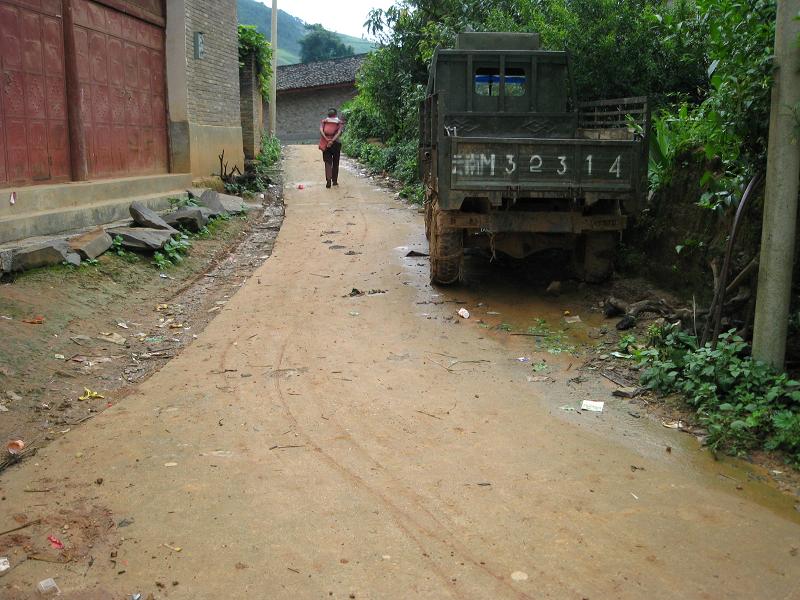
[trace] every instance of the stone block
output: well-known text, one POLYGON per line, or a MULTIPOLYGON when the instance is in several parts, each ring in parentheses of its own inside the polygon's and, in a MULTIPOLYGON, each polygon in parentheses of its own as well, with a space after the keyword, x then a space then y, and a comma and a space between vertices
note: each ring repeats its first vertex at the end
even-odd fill
POLYGON ((191 198, 199 205, 207 208, 213 211, 213 216, 219 216, 226 213, 225 207, 219 199, 219 195, 215 190, 209 189, 199 189, 196 188, 187 190, 191 198))
POLYGON ((135 201, 129 206, 129 211, 136 225, 147 228, 165 230, 173 230, 155 211, 150 209, 141 202, 135 201))
POLYGON ((113 237, 120 236, 123 246, 130 249, 138 251, 152 251, 161 250, 172 237, 171 231, 161 229, 157 229, 138 227, 121 227, 107 231, 113 237))
POLYGON ((112 245, 113 239, 102 228, 98 228, 69 240, 68 241, 70 248, 84 259, 94 259, 106 252, 112 245))
POLYGON ((43 267, 59 265, 65 262, 77 266, 81 264, 80 256, 72 251, 65 239, 56 239, 16 249, 12 252, 11 261, 11 271, 23 271, 43 267))
POLYGON ((186 207, 165 215, 165 221, 173 227, 185 229, 192 232, 197 232, 208 224, 213 212, 205 207, 199 206, 197 207, 186 207))
POLYGON ((222 194, 218 194, 218 198, 225 210, 227 212, 231 214, 238 214, 259 208, 259 205, 245 202, 242 198, 235 196, 222 194))
POLYGON ((12 250, 0 250, 0 273, 6 273, 11 272, 12 260, 13 253, 12 250))

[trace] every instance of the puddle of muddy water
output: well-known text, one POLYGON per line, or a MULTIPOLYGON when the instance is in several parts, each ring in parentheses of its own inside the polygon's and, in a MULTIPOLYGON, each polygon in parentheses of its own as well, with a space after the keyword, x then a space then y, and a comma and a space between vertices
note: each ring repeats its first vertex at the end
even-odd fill
MULTIPOLYGON (((531 396, 545 403, 555 416, 626 445, 650 459, 666 462, 685 461, 698 485, 710 485, 762 506, 791 521, 799 522, 798 498, 776 489, 767 469, 727 456, 715 458, 694 436, 665 428, 657 417, 649 416, 645 407, 610 395, 615 386, 592 372, 577 370, 586 360, 599 354, 597 348, 604 340, 603 329, 614 329, 614 322, 604 319, 599 302, 610 293, 603 287, 561 280, 563 292, 556 296, 546 294, 548 284, 559 279, 556 258, 541 269, 541 260, 493 263, 482 256, 468 256, 465 260, 465 281, 458 286, 432 287, 428 282, 428 257, 407 256, 409 251, 427 252, 427 243, 420 233, 406 246, 395 248, 397 260, 404 265, 404 274, 418 290, 415 311, 422 318, 459 318, 456 313, 462 306, 470 312, 469 324, 479 337, 490 337, 507 349, 509 358, 529 356, 530 362, 520 363, 520 378, 538 374, 537 365, 547 364, 541 372, 565 380, 560 383, 531 383, 531 386, 554 386, 532 388, 531 396), (606 401, 605 410, 600 414, 559 411, 567 394, 576 408, 584 398, 606 401), (580 375, 586 380, 572 385, 566 380, 580 375), (568 323, 566 317, 580 316, 580 322, 568 323)), ((615 350, 615 345, 607 341, 603 353, 615 350)))

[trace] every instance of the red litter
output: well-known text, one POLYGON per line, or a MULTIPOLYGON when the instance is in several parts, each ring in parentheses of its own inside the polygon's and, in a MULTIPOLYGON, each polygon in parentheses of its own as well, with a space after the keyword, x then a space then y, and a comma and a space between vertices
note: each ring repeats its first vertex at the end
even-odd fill
POLYGON ((303 185, 305 184, 298 184, 297 189, 302 190, 303 190, 305 186, 303 185))
POLYGON ((62 549, 64 548, 64 544, 57 538, 56 537, 51 535, 47 538, 50 543, 51 543, 51 547, 55 549, 62 549))

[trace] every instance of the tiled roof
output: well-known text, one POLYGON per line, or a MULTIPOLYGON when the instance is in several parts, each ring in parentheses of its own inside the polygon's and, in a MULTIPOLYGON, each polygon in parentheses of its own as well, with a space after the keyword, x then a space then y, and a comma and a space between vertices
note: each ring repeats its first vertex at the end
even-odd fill
POLYGON ((316 62, 278 66, 277 90, 282 91, 354 83, 356 79, 356 73, 364 61, 366 53, 352 56, 316 62))

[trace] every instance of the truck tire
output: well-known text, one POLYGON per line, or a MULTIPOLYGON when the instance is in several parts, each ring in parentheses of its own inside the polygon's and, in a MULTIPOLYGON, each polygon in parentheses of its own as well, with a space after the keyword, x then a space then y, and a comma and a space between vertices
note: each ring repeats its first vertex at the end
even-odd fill
POLYGON ((430 261, 430 278, 432 283, 446 285, 456 283, 461 277, 463 258, 463 230, 442 228, 439 224, 438 215, 442 212, 435 200, 431 208, 430 239, 429 245, 430 261))
POLYGON ((573 268, 578 278, 590 283, 599 283, 608 280, 613 272, 613 265, 615 252, 619 236, 618 232, 598 232, 584 234, 579 241, 573 256, 573 268))

